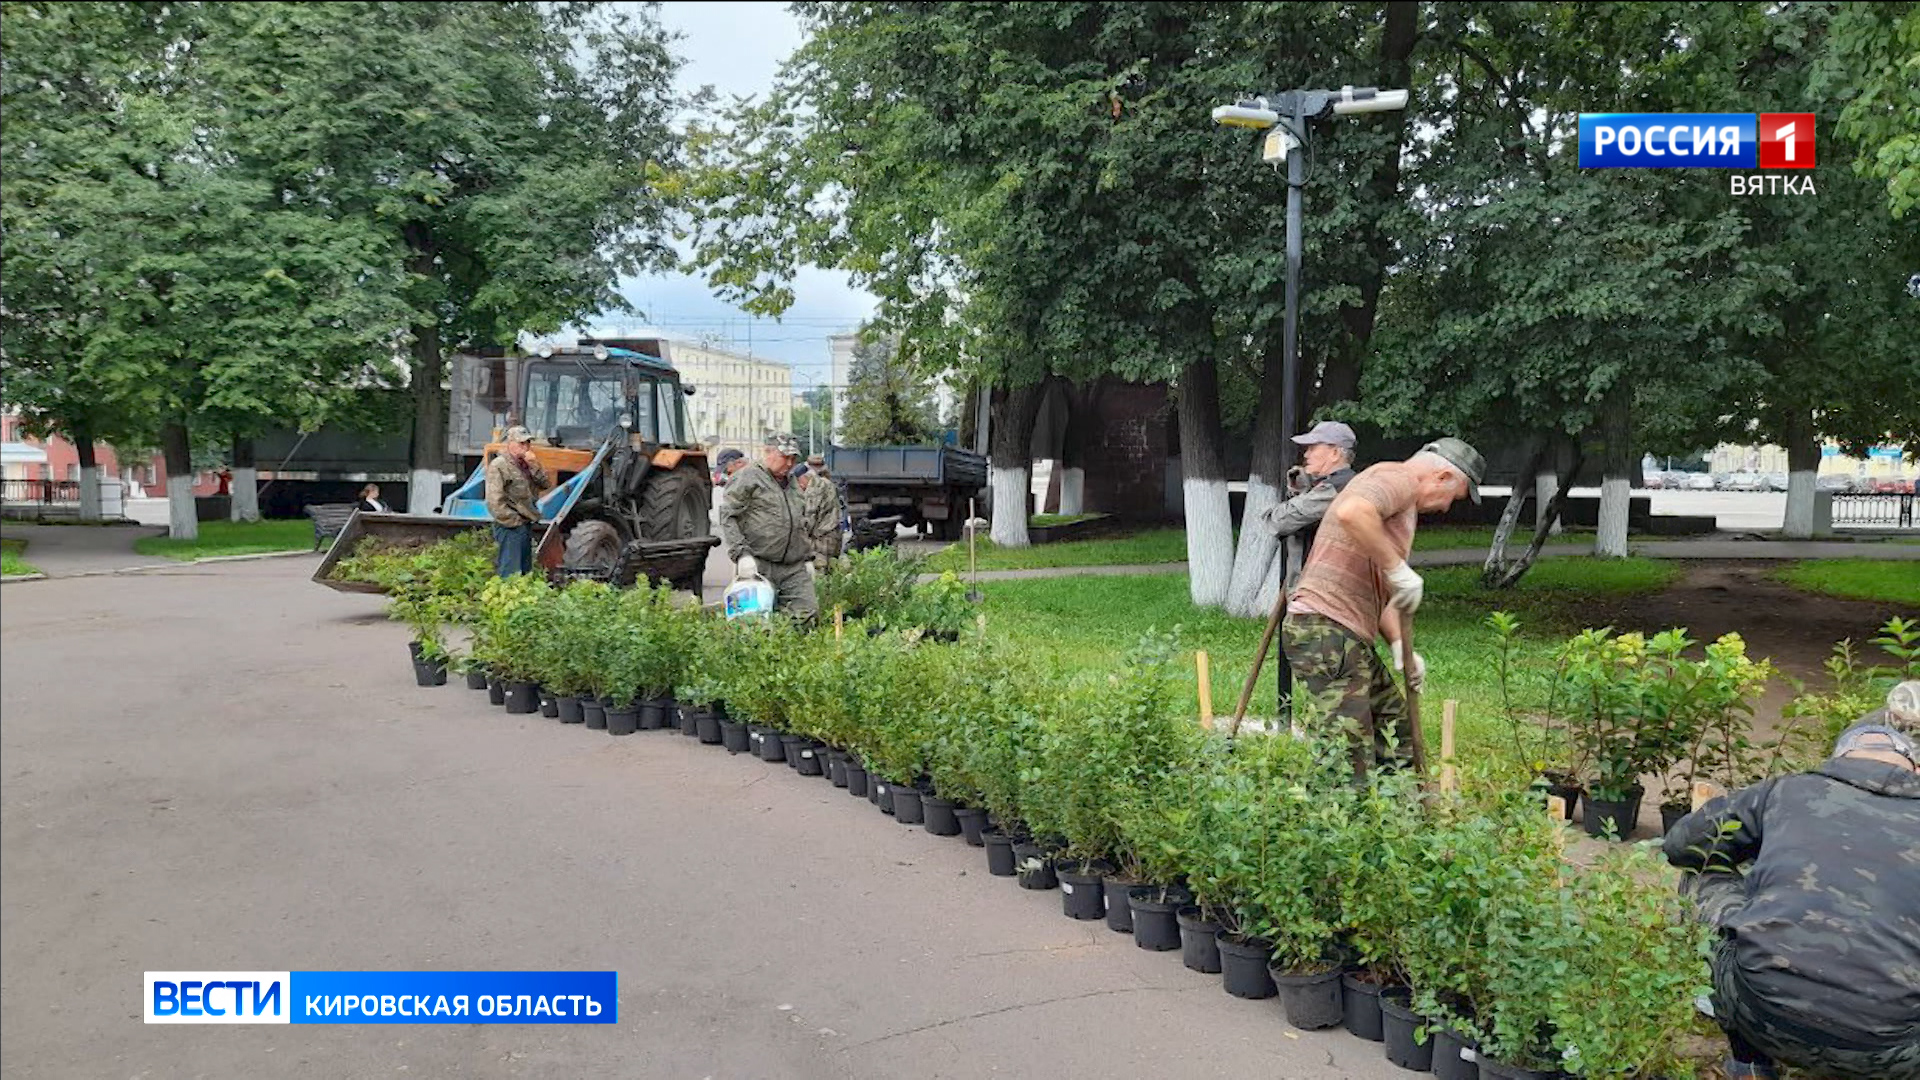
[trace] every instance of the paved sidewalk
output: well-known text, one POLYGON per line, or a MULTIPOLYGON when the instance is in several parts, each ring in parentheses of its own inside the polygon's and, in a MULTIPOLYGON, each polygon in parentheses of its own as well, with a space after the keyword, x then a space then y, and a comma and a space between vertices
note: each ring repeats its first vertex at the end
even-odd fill
POLYGON ((28 547, 23 559, 50 577, 60 577, 184 565, 161 557, 140 555, 133 550, 133 542, 140 537, 165 535, 166 527, 132 526, 35 525, 7 522, 0 535, 27 540, 28 547))

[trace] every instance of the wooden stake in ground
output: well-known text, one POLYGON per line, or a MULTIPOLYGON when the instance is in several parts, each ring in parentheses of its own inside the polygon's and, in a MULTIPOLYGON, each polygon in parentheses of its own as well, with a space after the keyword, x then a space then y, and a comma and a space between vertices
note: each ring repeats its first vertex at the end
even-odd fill
POLYGON ((1198 650, 1195 655, 1198 683, 1198 692, 1201 718, 1200 722, 1203 729, 1211 731, 1214 727, 1211 697, 1209 661, 1208 654, 1203 650, 1198 650))
MULTIPOLYGON (((1424 736, 1419 711, 1419 693, 1413 686, 1410 677, 1406 689, 1407 707, 1412 737, 1412 765, 1422 784, 1426 783, 1426 757, 1424 736)), ((1410 676, 1415 652, 1413 630, 1413 618, 1410 612, 1402 615, 1402 648, 1410 676)))
POLYGON ((1444 793, 1451 793, 1458 789, 1457 769, 1454 764, 1455 744, 1454 745, 1457 701, 1448 698, 1443 703, 1440 791, 1444 793))
POLYGON ((843 606, 836 605, 834 612, 834 632, 836 641, 842 640, 844 627, 844 610, 843 606))

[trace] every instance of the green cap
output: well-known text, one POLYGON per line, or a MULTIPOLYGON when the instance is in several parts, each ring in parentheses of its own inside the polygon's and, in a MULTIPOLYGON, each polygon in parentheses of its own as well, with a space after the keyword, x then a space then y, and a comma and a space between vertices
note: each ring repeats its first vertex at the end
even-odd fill
POLYGON ((1467 478, 1469 495, 1473 503, 1477 504, 1481 502, 1479 487, 1485 476, 1486 463, 1482 455, 1468 443, 1458 438, 1446 437, 1431 442, 1422 448, 1422 452, 1436 454, 1455 466, 1467 478))

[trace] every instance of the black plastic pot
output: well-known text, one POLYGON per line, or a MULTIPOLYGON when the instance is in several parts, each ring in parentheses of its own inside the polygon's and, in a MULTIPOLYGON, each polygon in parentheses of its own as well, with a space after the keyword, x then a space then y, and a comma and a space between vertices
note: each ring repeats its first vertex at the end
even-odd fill
POLYGON ((606 711, 602 702, 596 698, 585 698, 581 703, 584 725, 588 730, 605 730, 607 726, 606 711))
POLYGON ((1247 999, 1264 999, 1277 995, 1277 988, 1268 970, 1271 953, 1270 943, 1258 939, 1244 938, 1222 929, 1216 938, 1224 989, 1232 996, 1247 999))
POLYGON ((609 735, 623 736, 633 734, 638 728, 640 719, 638 711, 631 707, 607 709, 604 712, 604 726, 609 735))
POLYGON ((1506 1064, 1490 1059, 1483 1059, 1479 1063, 1479 1076, 1484 1080, 1552 1080, 1561 1075, 1558 1070, 1534 1070, 1506 1064))
POLYGON ((465 684, 468 689, 475 690, 489 690, 489 678, 483 670, 471 669, 465 672, 465 684))
POLYGON ((1384 1048, 1386 1058, 1398 1067, 1417 1072, 1431 1072, 1435 1045, 1430 1034, 1423 1040, 1416 1040, 1416 1029, 1427 1026, 1428 1019, 1410 1009, 1406 990, 1389 990, 1381 995, 1380 1006, 1383 1018, 1384 1048))
POLYGON ((667 707, 669 718, 677 717, 679 722, 679 728, 684 736, 691 738, 698 738, 698 721, 700 716, 704 714, 704 710, 692 710, 672 702, 670 698, 667 707))
POLYGON ((855 797, 868 797, 870 788, 869 774, 859 761, 849 756, 845 768, 846 788, 849 795, 855 797))
POLYGON ((1446 1028, 1433 1030, 1432 1073, 1439 1080, 1478 1080, 1480 1067, 1477 1058, 1468 1058, 1465 1053, 1477 1050, 1477 1041, 1446 1028))
POLYGON ((665 726, 665 714, 658 700, 642 700, 637 703, 638 726, 642 730, 659 730, 665 726))
POLYGON ((776 732, 768 728, 753 726, 749 730, 759 758, 764 761, 773 762, 783 761, 785 757, 781 736, 776 732))
POLYGON ((949 837, 960 834, 960 826, 955 811, 955 805, 950 801, 930 795, 923 795, 921 799, 925 831, 932 835, 949 837))
POLYGON ((1577 782, 1570 778, 1562 776, 1548 776, 1547 781, 1547 793, 1551 796, 1557 796, 1563 800, 1564 820, 1571 822, 1574 818, 1576 807, 1582 794, 1582 788, 1577 782))
POLYGON ((1217 936, 1221 929, 1220 924, 1209 917, 1201 907, 1187 904, 1175 913, 1181 936, 1183 965, 1190 970, 1206 974, 1218 974, 1221 970, 1221 961, 1217 943, 1217 936))
POLYGON ((506 687, 504 681, 488 676, 487 687, 489 703, 497 706, 505 704, 506 698, 506 687))
POLYGON ((1038 891, 1050 890, 1058 887, 1059 881, 1053 867, 1052 859, 1046 850, 1038 844, 1030 842, 1016 842, 1013 846, 1013 853, 1016 866, 1018 882, 1021 888, 1038 891))
POLYGON ((1016 867, 1011 837, 996 831, 983 832, 983 842, 987 855, 988 871, 991 876, 1003 877, 1016 876, 1016 867))
POLYGON ((563 723, 582 723, 584 719, 582 699, 572 696, 563 696, 557 699, 558 719, 563 723))
POLYGON ((1054 870, 1062 891, 1062 913, 1072 919, 1086 921, 1101 919, 1106 915, 1104 877, 1114 869, 1111 865, 1100 861, 1064 860, 1056 861, 1054 870))
POLYGON ((891 790, 895 821, 904 825, 924 825, 925 821, 924 799, 923 793, 910 785, 896 785, 891 790))
POLYGON ((748 726, 737 721, 722 719, 719 724, 722 745, 731 755, 746 752, 752 748, 748 726))
POLYGON ((504 703, 509 714, 520 715, 536 713, 539 707, 539 691, 538 684, 530 681, 514 681, 507 683, 504 703))
POLYGON ((846 774, 846 760, 844 754, 836 751, 828 753, 827 762, 827 775, 830 782, 837 788, 843 788, 847 785, 846 774))
POLYGON ((1341 977, 1345 1026, 1349 1033, 1366 1040, 1378 1042, 1384 1039, 1380 1002, 1380 997, 1384 987, 1380 984, 1363 981, 1349 973, 1341 977))
POLYGON ((1323 972, 1305 974, 1280 970, 1270 966, 1269 971, 1279 991, 1287 1020, 1292 1026, 1304 1030, 1320 1030, 1340 1025, 1343 1016, 1341 973, 1337 968, 1323 972))
POLYGON ((801 742, 796 751, 796 768, 802 776, 822 776, 824 772, 824 764, 818 744, 809 742, 801 742))
POLYGON ((1102 882, 1103 900, 1108 928, 1116 932, 1132 934, 1133 930, 1133 914, 1129 899, 1130 891, 1140 884, 1136 882, 1117 880, 1109 874, 1102 882))
POLYGON ((540 711, 542 716, 546 718, 555 718, 559 716, 558 696, 548 691, 543 686, 540 691, 540 711))
POLYGON ((445 685, 447 681, 447 669, 444 661, 427 662, 416 658, 412 662, 417 685, 423 687, 445 685))
POLYGON ((697 717, 694 725, 696 738, 702 743, 708 745, 721 745, 724 741, 724 729, 725 723, 709 711, 702 711, 697 717))
POLYGON ((894 814, 894 791, 897 785, 885 778, 874 776, 870 781, 872 800, 882 813, 890 815, 894 814))
POLYGON ((1128 901, 1131 908, 1134 940, 1138 947, 1152 951, 1170 951, 1181 947, 1181 938, 1177 921, 1177 910, 1190 902, 1191 897, 1181 891, 1149 887, 1137 887, 1130 890, 1128 901))
POLYGON ((1663 803, 1660 807, 1662 826, 1662 835, 1672 832, 1676 824, 1690 812, 1691 808, 1689 803, 1663 803))
POLYGON ((1588 835, 1598 838, 1606 838, 1611 834, 1617 834, 1618 839, 1625 840, 1631 837, 1638 817, 1643 791, 1637 786, 1626 800, 1607 800, 1596 798, 1590 791, 1587 796, 1583 825, 1588 835), (1608 828, 1610 821, 1615 827, 1612 831, 1608 828))
POLYGON ((955 807, 954 813, 962 837, 968 845, 977 847, 982 846, 984 842, 982 834, 984 829, 986 815, 984 810, 965 807, 955 807))
POLYGON ((798 769, 799 751, 804 744, 801 739, 791 736, 782 736, 782 748, 784 761, 790 769, 798 769))

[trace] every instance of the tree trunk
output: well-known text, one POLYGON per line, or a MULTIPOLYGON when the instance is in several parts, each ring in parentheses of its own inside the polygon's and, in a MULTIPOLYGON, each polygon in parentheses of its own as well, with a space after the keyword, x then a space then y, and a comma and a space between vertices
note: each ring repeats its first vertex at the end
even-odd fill
POLYGON ((1102 383, 1097 379, 1081 384, 1069 383, 1066 387, 1067 414, 1060 463, 1060 514, 1075 515, 1087 512, 1084 495, 1086 467, 1092 463, 1094 443, 1101 426, 1098 412, 1102 383))
POLYGON ((1044 397, 1045 383, 1039 382, 1029 386, 997 391, 991 406, 989 468, 992 503, 990 538, 1000 547, 1024 547, 1030 545, 1027 508, 1031 484, 1031 442, 1039 407, 1044 397))
POLYGON ((1553 448, 1552 456, 1543 460, 1534 477, 1534 503, 1536 511, 1535 526, 1546 525, 1549 535, 1557 535, 1563 530, 1559 516, 1550 516, 1549 511, 1552 507, 1564 505, 1564 500, 1555 499, 1560 490, 1557 472, 1569 451, 1564 441, 1556 434, 1550 444, 1553 448))
POLYGON ((1224 436, 1221 427, 1216 363, 1210 358, 1191 364, 1179 377, 1177 397, 1191 599, 1199 607, 1220 607, 1226 602, 1232 578, 1234 559, 1232 524, 1223 456, 1224 436))
POLYGON ((1279 540, 1271 531, 1256 524, 1260 515, 1283 500, 1285 472, 1292 459, 1290 437, 1298 433, 1283 430, 1282 407, 1284 395, 1283 356, 1271 349, 1265 359, 1253 431, 1253 445, 1241 526, 1225 606, 1229 614, 1241 617, 1265 617, 1270 613, 1280 585, 1279 540))
POLYGON ((189 434, 185 424, 169 423, 163 427, 161 434, 162 450, 167 476, 167 493, 169 505, 169 537, 178 540, 196 540, 198 536, 196 506, 193 491, 193 472, 189 434))
MULTIPOLYGON (((423 319, 412 328, 413 340, 410 379, 414 406, 410 458, 408 513, 431 514, 439 508, 445 457, 447 414, 446 392, 442 385, 445 372, 438 319, 423 319)), ((439 279, 431 233, 422 226, 411 225, 406 228, 408 242, 413 252, 410 267, 415 274, 435 281, 439 279)))
POLYGON ((1789 467, 1788 486, 1782 536, 1791 539, 1809 539, 1813 536, 1815 482, 1821 455, 1820 443, 1814 432, 1810 412, 1796 411, 1789 419, 1786 444, 1789 467))
POLYGON ((100 475, 91 427, 76 424, 72 432, 80 472, 79 485, 79 519, 85 521, 98 521, 102 519, 100 475))
POLYGON ((233 477, 231 485, 230 520, 237 522, 256 522, 260 520, 258 475, 253 440, 249 437, 234 436, 231 450, 233 477))
POLYGON ((1535 562, 1550 532, 1549 525, 1561 516, 1573 481, 1584 461, 1584 452, 1576 442, 1568 455, 1563 472, 1556 478, 1555 491, 1536 526, 1531 543, 1520 559, 1508 566, 1498 580, 1486 583, 1498 588, 1509 588, 1518 582, 1535 562))
POLYGON ((1526 465, 1519 474, 1521 481, 1515 484, 1497 526, 1483 570, 1482 580, 1484 585, 1493 586, 1504 575, 1507 565, 1505 550, 1510 538, 1520 519, 1527 500, 1524 478, 1537 475, 1545 462, 1551 442, 1550 437, 1537 440, 1534 444, 1526 465))
POLYGON ((1630 389, 1623 381, 1611 390, 1603 407, 1604 465, 1595 554, 1602 557, 1627 557, 1631 483, 1631 432, 1630 389))

